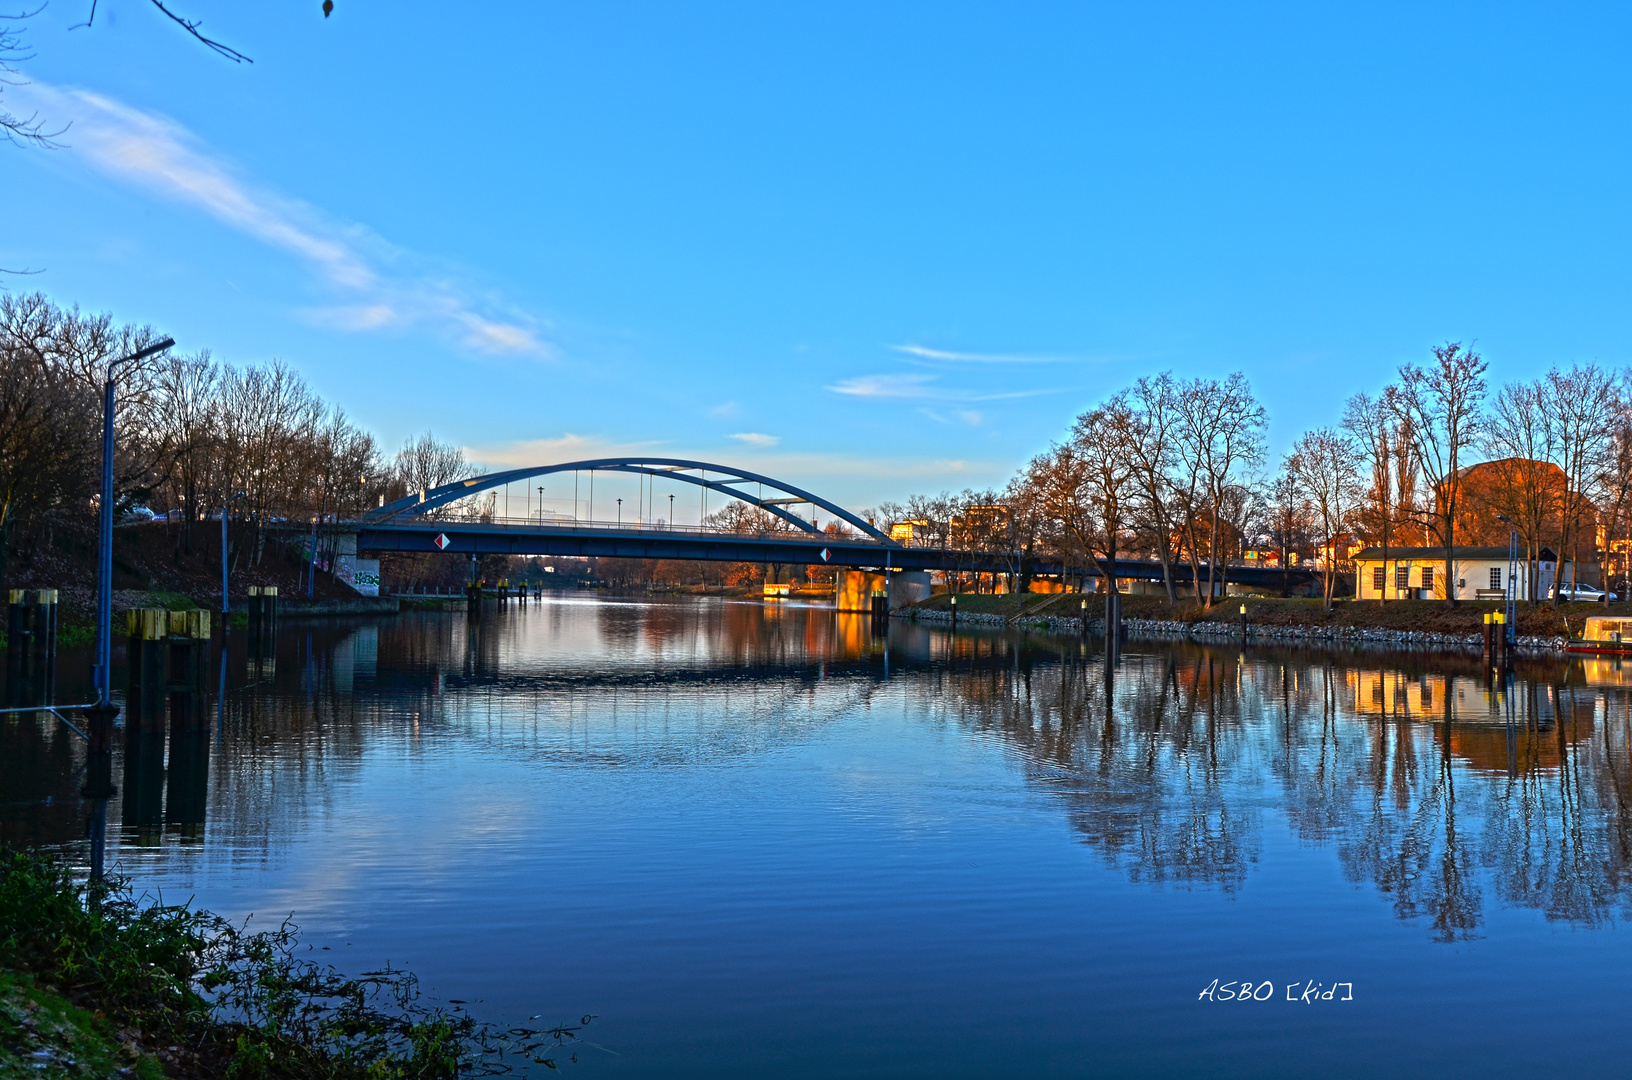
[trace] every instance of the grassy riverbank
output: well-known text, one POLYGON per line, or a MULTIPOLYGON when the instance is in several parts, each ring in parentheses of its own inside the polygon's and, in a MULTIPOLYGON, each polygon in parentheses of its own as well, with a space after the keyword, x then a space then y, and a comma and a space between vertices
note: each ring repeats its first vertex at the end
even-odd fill
MULTIPOLYGON (((1454 608, 1443 602, 1410 600, 1388 601, 1337 601, 1328 612, 1318 599, 1225 598, 1207 610, 1190 598, 1170 605, 1163 596, 1129 596, 1123 598, 1123 618, 1200 623, 1239 623, 1241 605, 1246 604, 1248 622, 1255 626, 1363 629, 1476 634, 1482 632, 1484 614, 1502 607, 1494 603, 1465 602, 1454 608)), ((1042 594, 986 595, 960 594, 956 602, 961 614, 992 614, 1010 620, 1026 615, 1074 617, 1080 614, 1084 599, 1091 618, 1103 617, 1103 597, 1093 594, 1042 594)), ((1576 603, 1553 607, 1518 605, 1518 632, 1522 635, 1550 636, 1579 635, 1586 617, 1607 614, 1632 618, 1632 604, 1614 604, 1606 611, 1602 605, 1576 603)), ((951 597, 940 595, 913 606, 921 610, 948 611, 951 597)))
POLYGON ((291 925, 254 935, 205 911, 142 901, 119 879, 90 884, 77 881, 67 868, 43 856, 0 852, 0 1077, 176 1077, 230 1080, 442 1078, 552 1069, 573 1059, 561 1051, 581 1025, 544 1031, 488 1026, 462 1011, 424 1004, 413 975, 388 969, 352 977, 296 957, 298 939, 291 925))

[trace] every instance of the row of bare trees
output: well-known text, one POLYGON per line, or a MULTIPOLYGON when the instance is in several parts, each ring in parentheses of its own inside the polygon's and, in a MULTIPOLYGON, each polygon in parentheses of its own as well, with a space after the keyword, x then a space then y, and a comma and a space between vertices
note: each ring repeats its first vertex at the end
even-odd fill
POLYGON ((913 543, 1010 554, 1020 583, 1026 566, 1043 557, 1065 566, 1067 579, 1087 574, 1114 581, 1117 558, 1137 557, 1159 562, 1168 598, 1178 599, 1174 568, 1187 566, 1196 599, 1207 605, 1227 588, 1231 565, 1250 548, 1277 553, 1284 569, 1299 556, 1321 570, 1322 595, 1329 605, 1357 546, 1397 547, 1436 547, 1444 552, 1446 587, 1454 603, 1458 545, 1505 544, 1510 529, 1518 533, 1529 565, 1531 598, 1542 590, 1538 567, 1545 547, 1567 560, 1602 560, 1602 576, 1632 542, 1632 373, 1614 374, 1592 364, 1553 369, 1537 379, 1509 384, 1490 398, 1484 358, 1459 342, 1434 347, 1428 363, 1403 365, 1383 390, 1349 398, 1339 424, 1305 431, 1275 468, 1267 467, 1267 414, 1240 373, 1221 379, 1180 379, 1164 372, 1112 393, 1078 417, 1067 436, 1031 461, 1002 492, 965 492, 878 507, 883 523, 910 523, 913 543))
POLYGON ((1067 437, 1036 457, 1000 493, 984 492, 882 505, 876 514, 886 522, 922 522, 914 542, 1009 554, 1014 561, 1013 577, 1024 584, 1038 558, 1060 560, 1068 578, 1093 574, 1113 581, 1118 558, 1151 556, 1160 562, 1167 597, 1177 599, 1175 567, 1187 562, 1197 597, 1207 603, 1228 584, 1229 565, 1261 512, 1253 477, 1265 458, 1266 413, 1239 372, 1224 379, 1180 379, 1165 373, 1140 379, 1079 416, 1067 437))
POLYGON ((1574 566, 1597 559, 1607 581, 1617 539, 1625 546, 1632 479, 1632 382, 1592 364, 1555 367, 1536 379, 1510 382, 1489 398, 1484 358, 1456 342, 1435 348, 1430 364, 1401 366, 1397 380, 1376 395, 1360 394, 1349 400, 1340 427, 1315 429, 1300 436, 1284 466, 1306 504, 1316 540, 1332 555, 1323 561, 1328 599, 1346 536, 1381 547, 1383 562, 1402 540, 1443 550, 1445 592, 1454 602, 1458 577, 1454 550, 1458 545, 1505 544, 1511 531, 1518 535, 1527 568, 1529 597, 1540 599, 1542 549, 1549 546, 1559 556, 1561 585, 1574 585, 1574 566))
MULTIPOLYGON (((297 530, 297 524, 350 516, 407 492, 464 478, 473 472, 460 451, 427 434, 411 440, 394 456, 382 454, 373 436, 353 423, 340 408, 323 401, 294 370, 278 361, 241 367, 217 361, 206 351, 188 357, 165 352, 116 371, 115 512, 123 518, 146 508, 175 517, 178 554, 192 550, 200 521, 218 514, 230 498, 241 529, 240 551, 253 562, 261 557, 269 532, 297 530)), ((159 337, 149 326, 119 326, 106 314, 90 315, 54 304, 41 294, 0 295, 0 576, 15 552, 41 542, 70 546, 89 538, 99 486, 101 390, 109 362, 138 350, 159 337)))

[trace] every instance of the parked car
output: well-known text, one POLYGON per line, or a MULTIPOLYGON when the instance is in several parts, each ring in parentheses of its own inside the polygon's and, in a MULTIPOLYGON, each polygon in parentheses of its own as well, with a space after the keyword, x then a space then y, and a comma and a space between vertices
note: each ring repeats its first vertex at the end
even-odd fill
MULTIPOLYGON (((1555 589, 1554 593, 1558 598, 1568 601, 1604 602, 1605 596, 1603 591, 1589 585, 1581 584, 1572 584, 1555 589)), ((1612 592, 1607 595, 1610 602, 1618 600, 1618 596, 1612 592)))

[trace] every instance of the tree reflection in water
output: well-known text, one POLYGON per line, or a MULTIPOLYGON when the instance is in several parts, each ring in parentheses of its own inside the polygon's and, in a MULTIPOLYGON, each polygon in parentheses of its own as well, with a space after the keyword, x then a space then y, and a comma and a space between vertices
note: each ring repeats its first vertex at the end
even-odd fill
POLYGON ((1266 818, 1281 817, 1303 844, 1334 848, 1347 876, 1386 894, 1399 918, 1425 921, 1434 939, 1449 943, 1477 935, 1491 898, 1565 922, 1593 926, 1629 912, 1628 748, 1632 698, 1618 683, 1578 661, 1523 664, 1509 682, 1486 682, 1476 662, 1378 653, 1320 657, 1307 652, 1235 651, 1184 644, 1130 648, 1108 682, 1102 657, 1057 641, 970 638, 942 643, 948 694, 931 706, 970 728, 999 735, 1022 753, 1028 778, 1059 800, 1082 839, 1137 882, 1237 890, 1261 855, 1266 818))
MULTIPOLYGON (((1475 937, 1496 905, 1528 910, 1571 925, 1596 926, 1630 914, 1632 670, 1605 660, 1523 662, 1510 680, 1489 680, 1476 658, 1130 643, 1113 665, 1093 641, 996 633, 957 633, 900 623, 876 635, 866 619, 792 605, 563 601, 526 608, 490 606, 479 621, 435 611, 364 626, 289 623, 267 640, 232 636, 225 703, 210 706, 217 730, 192 742, 137 739, 121 749, 121 831, 126 851, 201 836, 207 820, 227 822, 237 856, 269 857, 304 818, 320 817, 381 741, 411 755, 435 745, 584 768, 660 767, 740 761, 822 735, 829 723, 849 717, 947 725, 1008 747, 1027 782, 1058 805, 1083 843, 1133 881, 1151 886, 1239 891, 1265 856, 1266 838, 1284 827, 1303 846, 1332 852, 1350 880, 1373 887, 1402 919, 1420 921, 1439 942, 1475 937)), ((18 843, 79 843, 85 812, 77 797, 82 751, 54 722, 16 718, 0 729, 0 793, 0 839, 18 843)))

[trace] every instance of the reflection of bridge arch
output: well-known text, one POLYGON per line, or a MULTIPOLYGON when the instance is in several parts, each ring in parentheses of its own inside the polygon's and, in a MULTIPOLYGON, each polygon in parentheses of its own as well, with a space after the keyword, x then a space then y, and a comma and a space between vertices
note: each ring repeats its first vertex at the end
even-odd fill
POLYGON ((555 473, 589 471, 632 473, 681 481, 721 493, 775 515, 807 533, 822 535, 818 526, 789 511, 788 506, 804 503, 820 508, 875 540, 894 545, 889 537, 864 519, 821 497, 765 475, 713 463, 672 458, 606 458, 522 468, 470 478, 420 492, 384 505, 364 516, 364 523, 381 523, 394 518, 418 516, 447 505, 459 499, 535 477, 555 473), (751 484, 761 486, 761 493, 750 493, 739 486, 751 484), (778 497, 766 498, 762 489, 770 489, 778 497))

